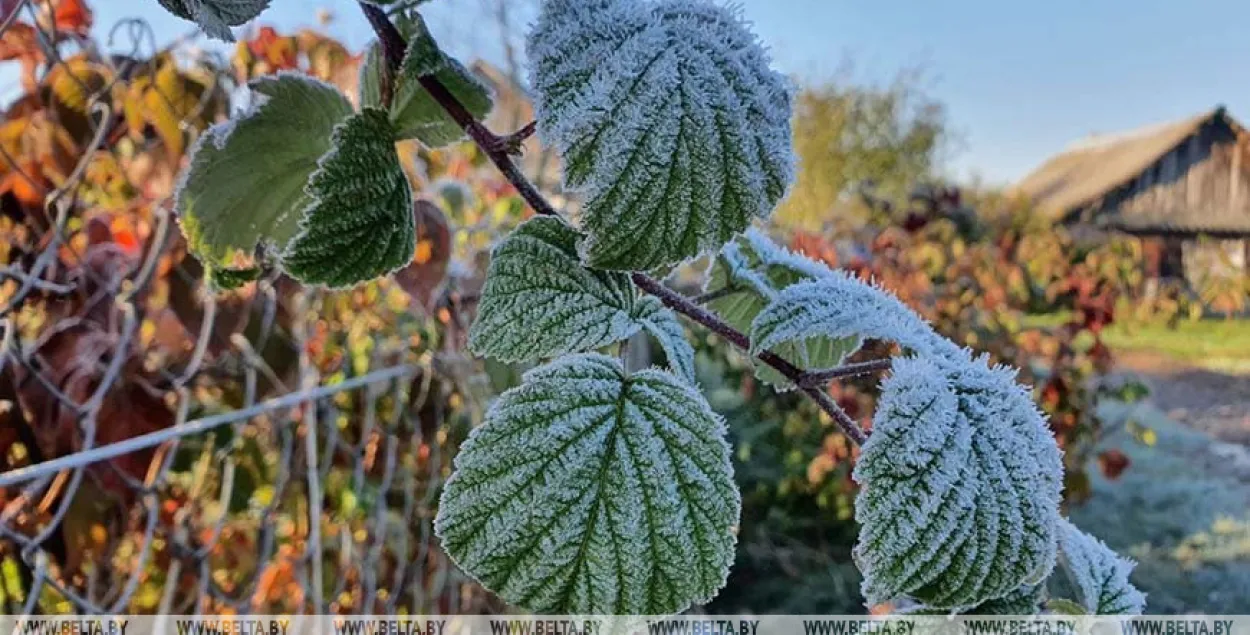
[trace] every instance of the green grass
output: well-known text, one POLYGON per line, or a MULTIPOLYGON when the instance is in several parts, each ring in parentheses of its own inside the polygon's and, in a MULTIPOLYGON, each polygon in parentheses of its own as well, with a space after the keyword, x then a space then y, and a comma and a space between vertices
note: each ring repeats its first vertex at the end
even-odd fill
MULTIPOLYGON (((1250 320, 1242 319, 1227 320, 1219 319, 1205 319, 1198 321, 1182 321, 1174 330, 1163 324, 1114 324, 1103 333, 1104 342, 1116 352, 1142 352, 1155 353, 1191 364, 1216 370, 1250 372, 1250 320)), ((1051 328, 1065 323, 1069 317, 1065 312, 1026 316, 1023 323, 1026 328, 1051 328)))

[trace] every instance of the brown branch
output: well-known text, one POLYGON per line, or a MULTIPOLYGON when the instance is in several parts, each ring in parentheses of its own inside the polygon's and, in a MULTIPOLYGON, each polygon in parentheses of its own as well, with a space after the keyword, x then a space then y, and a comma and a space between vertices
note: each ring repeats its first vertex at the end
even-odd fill
POLYGON ((827 384, 834 379, 870 374, 886 370, 891 367, 892 359, 884 358, 849 364, 826 370, 806 371, 800 384, 809 387, 819 387, 827 384))
MULTIPOLYGON (((654 296, 671 309, 702 325, 744 351, 750 351, 751 345, 748 337, 725 322, 718 316, 695 304, 687 297, 670 289, 657 280, 640 273, 633 273, 631 279, 641 290, 654 296)), ((807 386, 805 371, 772 352, 767 350, 759 352, 756 358, 775 369, 798 386, 822 408, 855 443, 862 445, 867 438, 866 434, 852 418, 820 387, 807 386)))
MULTIPOLYGON (((489 130, 470 113, 464 106, 435 76, 429 75, 418 78, 421 85, 488 157, 531 208, 538 214, 559 216, 554 208, 519 169, 509 155, 509 139, 532 135, 532 124, 513 135, 502 138, 489 130)), ((661 282, 642 273, 632 273, 631 279, 641 290, 658 298, 663 304, 710 330, 744 351, 751 351, 750 339, 714 314, 699 306, 683 295, 666 287, 661 282)), ((759 360, 772 367, 794 383, 831 417, 851 440, 862 446, 867 436, 859 426, 832 398, 821 386, 808 379, 807 373, 787 360, 770 351, 762 351, 757 356, 759 360)), ((408 44, 384 12, 374 5, 361 1, 360 5, 379 39, 392 75, 398 74, 408 44)))

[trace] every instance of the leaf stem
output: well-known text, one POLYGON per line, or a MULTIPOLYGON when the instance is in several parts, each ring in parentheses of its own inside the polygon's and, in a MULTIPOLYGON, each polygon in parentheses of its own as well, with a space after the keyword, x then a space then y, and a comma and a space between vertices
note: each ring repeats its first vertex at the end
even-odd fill
MULTIPOLYGON (((511 137, 500 137, 489 130, 470 113, 465 107, 434 75, 419 77, 420 84, 487 156, 528 205, 538 214, 559 216, 555 209, 511 160, 509 138, 533 133, 530 125, 511 137)), ((667 287, 658 280, 641 273, 631 273, 631 281, 643 291, 656 297, 668 307, 710 330, 744 351, 750 351, 750 341, 747 336, 685 296, 667 287)), ((759 360, 775 369, 794 383, 826 412, 853 442, 862 445, 868 436, 819 384, 814 385, 805 371, 769 350, 758 353, 759 360)), ((358 2, 379 39, 391 74, 398 75, 407 47, 407 42, 382 9, 362 0, 358 2)))

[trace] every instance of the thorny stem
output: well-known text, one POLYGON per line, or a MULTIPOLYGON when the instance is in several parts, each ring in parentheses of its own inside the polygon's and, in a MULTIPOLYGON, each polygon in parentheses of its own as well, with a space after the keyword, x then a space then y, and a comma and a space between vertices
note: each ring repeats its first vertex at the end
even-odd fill
MULTIPOLYGON (((489 130, 470 113, 464 106, 434 75, 419 77, 420 84, 488 157, 531 208, 539 215, 559 216, 555 209, 510 159, 509 140, 519 138, 523 141, 532 131, 532 124, 514 135, 500 137, 489 130)), ((643 291, 654 296, 671 309, 702 325, 744 351, 749 351, 751 347, 749 338, 714 314, 699 306, 683 295, 667 287, 658 280, 638 272, 631 274, 632 282, 643 291)), ((851 440, 862 446, 868 436, 817 382, 815 386, 804 370, 770 351, 762 351, 757 356, 759 360, 772 367, 794 383, 831 417, 851 440)), ((398 74, 408 44, 383 10, 362 0, 359 5, 379 39, 392 76, 398 74)))

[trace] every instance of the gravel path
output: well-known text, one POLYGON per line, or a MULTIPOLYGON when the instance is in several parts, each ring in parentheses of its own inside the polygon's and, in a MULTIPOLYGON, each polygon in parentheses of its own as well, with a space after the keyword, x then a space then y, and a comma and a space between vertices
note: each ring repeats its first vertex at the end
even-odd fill
POLYGON ((1149 401, 1172 419, 1226 442, 1250 446, 1250 375, 1235 375, 1183 366, 1166 357, 1138 353, 1117 355, 1117 365, 1120 371, 1132 373, 1144 380, 1151 390, 1149 401))

